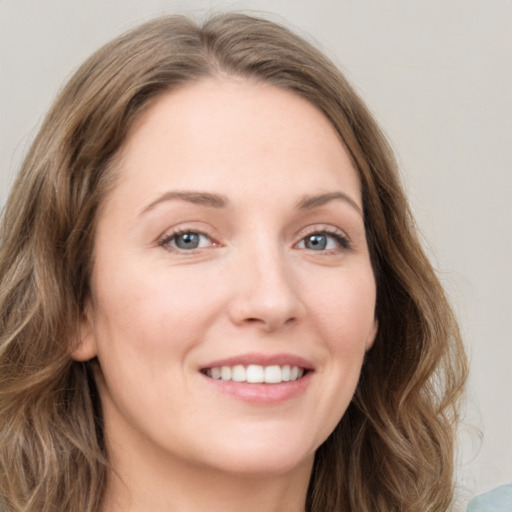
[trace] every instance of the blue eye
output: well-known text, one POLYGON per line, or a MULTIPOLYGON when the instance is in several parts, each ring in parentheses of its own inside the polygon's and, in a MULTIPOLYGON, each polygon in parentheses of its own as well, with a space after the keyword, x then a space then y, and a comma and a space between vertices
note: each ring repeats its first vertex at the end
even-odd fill
POLYGON ((161 244, 161 245, 170 247, 184 251, 198 249, 205 247, 212 244, 211 239, 206 235, 202 233, 190 231, 172 234, 164 239, 161 244))
POLYGON ((304 238, 299 242, 298 247, 314 251, 320 251, 331 250, 339 248, 347 248, 349 244, 347 238, 335 233, 317 232, 309 235, 304 238))
POLYGON ((304 239, 304 244, 307 249, 316 250, 325 250, 327 246, 328 242, 328 237, 324 234, 314 234, 309 236, 304 239))

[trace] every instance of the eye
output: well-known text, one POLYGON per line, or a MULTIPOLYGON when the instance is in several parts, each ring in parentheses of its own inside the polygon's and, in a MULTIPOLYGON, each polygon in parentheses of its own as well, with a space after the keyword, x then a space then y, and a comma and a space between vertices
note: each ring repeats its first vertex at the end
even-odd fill
POLYGON ((173 233, 163 239, 160 245, 180 250, 181 251, 187 251, 204 248, 210 246, 215 245, 209 236, 203 233, 194 231, 187 231, 185 232, 173 233))
POLYGON ((316 232, 309 234, 300 241, 297 245, 298 248, 314 251, 320 251, 333 250, 341 248, 348 248, 349 244, 347 238, 338 233, 331 233, 323 231, 325 232, 316 232))

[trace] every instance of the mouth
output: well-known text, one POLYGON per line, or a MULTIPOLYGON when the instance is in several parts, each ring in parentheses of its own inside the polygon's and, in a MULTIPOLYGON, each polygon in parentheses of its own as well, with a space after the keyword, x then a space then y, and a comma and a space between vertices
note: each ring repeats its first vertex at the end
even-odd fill
POLYGON ((278 405, 299 397, 305 394, 311 383, 315 368, 312 362, 296 355, 287 353, 275 354, 249 353, 209 362, 198 370, 206 381, 211 384, 211 389, 241 401, 254 405, 261 406, 278 405))
POLYGON ((208 377, 215 380, 254 384, 278 384, 296 381, 304 378, 311 371, 306 368, 299 366, 284 364, 286 365, 266 365, 251 364, 247 365, 237 364, 231 366, 227 365, 217 366, 202 369, 201 372, 208 377))

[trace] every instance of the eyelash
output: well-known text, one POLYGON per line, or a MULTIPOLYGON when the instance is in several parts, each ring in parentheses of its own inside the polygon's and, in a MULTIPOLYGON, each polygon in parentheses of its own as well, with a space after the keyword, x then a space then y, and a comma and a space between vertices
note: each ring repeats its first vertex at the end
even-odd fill
POLYGON ((203 248, 184 249, 171 245, 171 242, 181 236, 186 234, 197 235, 201 237, 205 237, 209 239, 212 246, 218 246, 219 244, 214 241, 211 235, 203 231, 195 229, 180 229, 167 234, 165 234, 157 244, 167 250, 176 252, 181 253, 191 253, 195 251, 201 250, 203 248))
MULTIPOLYGON (((220 245, 215 241, 211 235, 203 231, 195 229, 179 229, 163 236, 157 244, 167 250, 182 253, 192 253, 205 248, 200 247, 189 249, 184 249, 171 245, 171 242, 181 236, 186 234, 197 235, 200 237, 205 237, 209 239, 211 246, 215 247, 220 245)), ((307 238, 316 235, 329 237, 335 240, 341 250, 347 250, 351 248, 351 244, 347 236, 339 230, 335 229, 326 229, 310 228, 294 246, 295 247, 300 244, 305 242, 307 238)), ((331 249, 323 249, 320 251, 316 251, 329 254, 334 251, 331 249)), ((304 247, 303 249, 308 250, 312 252, 317 252, 311 249, 304 247)))
MULTIPOLYGON (((321 235, 332 238, 335 240, 341 250, 347 250, 351 248, 351 244, 349 238, 340 230, 333 228, 326 228, 320 229, 317 227, 313 227, 306 231, 306 232, 298 243, 303 243, 309 237, 313 235, 321 235)), ((327 249, 318 252, 328 253, 332 253, 332 250, 327 249)), ((312 249, 309 250, 313 251, 312 249)))

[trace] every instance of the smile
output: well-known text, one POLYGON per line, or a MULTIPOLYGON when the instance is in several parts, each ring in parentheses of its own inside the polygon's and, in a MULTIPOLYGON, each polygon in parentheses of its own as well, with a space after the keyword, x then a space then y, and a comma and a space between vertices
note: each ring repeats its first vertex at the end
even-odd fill
POLYGON ((246 366, 238 364, 231 366, 220 366, 204 369, 202 372, 207 376, 216 380, 253 383, 278 384, 285 382, 295 381, 301 379, 307 370, 299 366, 283 365, 271 365, 267 366, 252 364, 246 366))

